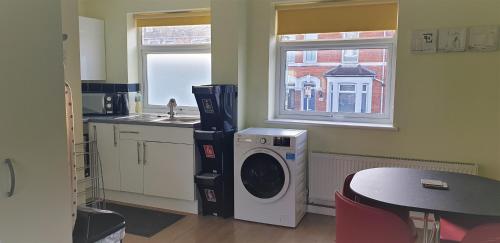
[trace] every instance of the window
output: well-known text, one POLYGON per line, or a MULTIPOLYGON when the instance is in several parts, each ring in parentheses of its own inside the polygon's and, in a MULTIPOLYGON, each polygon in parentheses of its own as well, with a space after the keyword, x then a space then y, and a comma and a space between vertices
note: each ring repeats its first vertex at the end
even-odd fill
POLYGON ((329 123, 345 122, 345 124, 360 123, 377 126, 382 125, 392 125, 393 111, 396 30, 398 25, 398 2, 384 2, 368 3, 360 4, 333 4, 313 3, 291 6, 286 4, 276 6, 277 59, 275 93, 269 95, 276 107, 270 110, 272 118, 295 120, 299 122, 319 121, 329 123), (294 63, 290 62, 291 56, 296 56, 294 63))
MULTIPOLYGON (((313 51, 315 50, 311 51, 305 51, 304 54, 304 58, 303 62, 312 64, 317 62, 317 51, 313 51)), ((308 41, 309 40, 314 40, 318 39, 318 34, 308 34, 304 35, 304 40, 308 41)))
POLYGON ((343 32, 342 35, 343 35, 343 39, 359 39, 359 32, 343 32))
POLYGON ((395 31, 372 31, 368 32, 332 33, 316 34, 317 38, 313 43, 303 35, 297 35, 294 41, 289 41, 291 37, 283 38, 278 37, 278 60, 288 60, 284 63, 278 63, 279 68, 277 90, 279 99, 276 103, 276 118, 302 120, 318 120, 338 122, 355 122, 385 124, 392 124, 392 90, 393 84, 395 31), (291 56, 295 57, 300 52, 304 53, 304 63, 290 62, 291 56), (313 53, 316 65, 312 66, 307 61, 307 53, 313 53))
POLYGON ((340 84, 339 87, 338 97, 339 103, 338 108, 338 112, 355 112, 356 104, 356 88, 355 84, 340 84))
POLYGON ((357 49, 352 50, 346 49, 348 50, 342 50, 342 63, 345 64, 355 64, 359 62, 359 50, 357 49))
POLYGON ((368 109, 368 85, 370 84, 364 84, 362 85, 361 100, 361 113, 367 113, 368 109))
POLYGON ((330 108, 330 112, 351 113, 370 113, 373 111, 371 109, 372 97, 370 94, 370 84, 365 82, 361 79, 358 80, 344 81, 336 83, 332 83, 332 89, 330 93, 330 99, 331 103, 330 108), (334 85, 338 85, 338 89, 334 89, 334 85), (352 81, 357 83, 351 83, 352 81))
POLYGON ((293 51, 291 51, 287 53, 287 63, 291 64, 295 63, 296 53, 293 51))
POLYGON ((196 101, 191 91, 192 85, 202 85, 211 83, 211 56, 210 49, 211 37, 209 24, 201 25, 151 26, 139 28, 140 37, 140 49, 142 61, 142 73, 144 88, 144 96, 145 100, 144 105, 146 109, 164 109, 170 98, 175 98, 180 108, 196 110, 196 101))

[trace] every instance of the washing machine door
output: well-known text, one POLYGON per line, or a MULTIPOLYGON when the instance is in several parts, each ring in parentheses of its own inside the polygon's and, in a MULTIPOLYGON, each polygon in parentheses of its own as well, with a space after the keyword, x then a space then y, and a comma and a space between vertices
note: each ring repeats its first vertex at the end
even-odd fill
POLYGON ((286 192, 289 186, 290 178, 289 168, 288 167, 285 160, 278 154, 272 150, 259 148, 248 151, 243 157, 240 172, 240 178, 245 190, 249 196, 261 202, 266 203, 273 202, 281 198, 286 192))

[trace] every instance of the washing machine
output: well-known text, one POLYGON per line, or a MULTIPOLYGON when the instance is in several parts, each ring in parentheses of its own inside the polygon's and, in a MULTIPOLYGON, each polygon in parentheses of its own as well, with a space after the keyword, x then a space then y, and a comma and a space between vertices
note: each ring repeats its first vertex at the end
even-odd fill
POLYGON ((235 134, 234 197, 234 218, 242 220, 291 227, 296 227, 305 214, 307 193, 306 182, 307 154, 307 131, 303 130, 277 129, 271 128, 249 128, 235 134))

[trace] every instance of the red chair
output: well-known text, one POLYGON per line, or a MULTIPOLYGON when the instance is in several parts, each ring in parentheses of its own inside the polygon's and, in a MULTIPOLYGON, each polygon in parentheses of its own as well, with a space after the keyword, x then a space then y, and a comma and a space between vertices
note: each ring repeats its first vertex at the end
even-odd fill
MULTIPOLYGON (((352 173, 354 174, 351 174, 346 177, 344 182, 342 194, 346 197, 353 201, 355 201, 359 203, 363 203, 359 197, 354 193, 350 187, 351 182, 353 178, 356 173, 352 173)), ((416 228, 414 223, 412 219, 410 218, 409 211, 407 210, 388 208, 383 208, 386 210, 391 211, 396 214, 403 220, 409 224, 412 230, 412 234, 415 238, 418 237, 416 228)))
POLYGON ((416 239, 412 233, 411 227, 397 215, 389 211, 361 204, 349 199, 337 191, 335 195, 336 201, 336 243, 413 243, 416 239))
POLYGON ((444 218, 441 218, 440 223, 441 228, 440 235, 441 243, 500 243, 500 223, 486 223, 469 228, 460 225, 452 222, 444 218))
POLYGON ((343 186, 343 189, 342 194, 346 197, 354 201, 359 201, 357 200, 356 199, 356 194, 351 190, 350 185, 351 182, 355 174, 355 173, 348 175, 345 179, 343 186))

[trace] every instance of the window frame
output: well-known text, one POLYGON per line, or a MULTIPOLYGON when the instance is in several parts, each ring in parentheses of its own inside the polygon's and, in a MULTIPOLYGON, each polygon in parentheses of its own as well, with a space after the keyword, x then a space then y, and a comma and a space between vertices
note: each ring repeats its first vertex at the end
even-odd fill
MULTIPOLYGON (((203 44, 185 44, 163 45, 143 45, 142 40, 142 27, 138 27, 137 29, 139 56, 139 74, 142 87, 141 91, 143 99, 143 109, 145 112, 158 113, 166 112, 167 108, 166 105, 149 105, 148 89, 147 66, 147 55, 152 54, 196 54, 205 53, 211 54, 211 43, 203 44)), ((177 106, 177 111, 182 113, 191 114, 197 114, 199 111, 197 106, 177 106)))
MULTIPOLYGON (((272 115, 275 119, 307 121, 317 121, 337 123, 342 122, 350 123, 393 124, 394 102, 394 89, 396 65, 396 53, 397 31, 392 38, 333 40, 293 41, 280 41, 280 36, 276 35, 276 61, 274 111, 272 115), (328 50, 341 50, 343 49, 386 49, 390 60, 386 60, 387 66, 390 69, 384 83, 384 94, 382 97, 384 104, 384 108, 382 113, 354 113, 328 112, 318 112, 288 111, 285 109, 286 99, 286 66, 287 68, 286 55, 287 51, 328 50)), ((326 85, 325 90, 329 89, 329 84, 326 85)))

